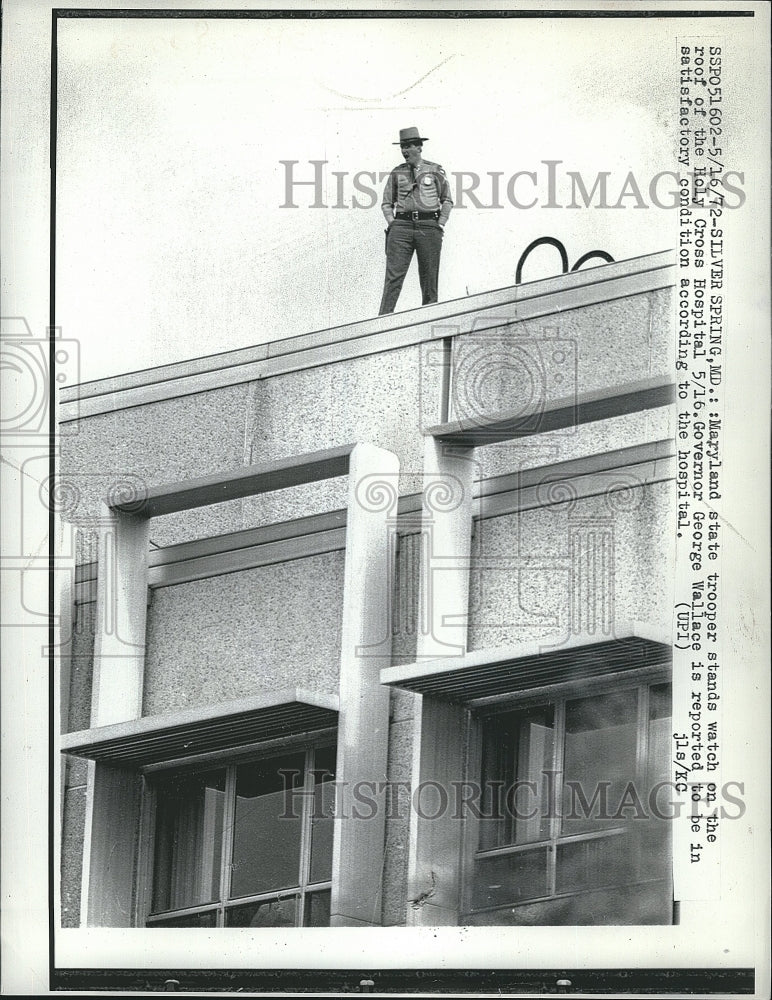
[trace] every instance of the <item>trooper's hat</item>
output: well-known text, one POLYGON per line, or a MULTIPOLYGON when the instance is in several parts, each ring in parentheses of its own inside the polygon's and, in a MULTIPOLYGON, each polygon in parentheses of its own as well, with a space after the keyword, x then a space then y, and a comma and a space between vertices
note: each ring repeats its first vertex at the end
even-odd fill
POLYGON ((399 142, 392 144, 397 145, 401 145, 405 142, 410 141, 418 141, 423 142, 429 140, 425 137, 420 136, 418 128, 413 126, 404 129, 400 129, 399 135, 400 137, 399 142))

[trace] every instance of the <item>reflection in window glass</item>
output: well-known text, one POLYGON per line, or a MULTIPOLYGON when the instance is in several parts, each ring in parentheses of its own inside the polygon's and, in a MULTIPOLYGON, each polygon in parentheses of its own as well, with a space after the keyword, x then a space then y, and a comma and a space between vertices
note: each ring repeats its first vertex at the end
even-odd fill
POLYGON ((474 871, 474 892, 472 904, 474 908, 490 907, 546 895, 548 891, 546 861, 548 848, 539 848, 505 855, 476 859, 474 871))
POLYGON ((564 783, 566 787, 562 825, 563 832, 570 835, 619 825, 620 820, 611 818, 623 800, 626 786, 636 777, 637 739, 637 691, 634 689, 566 702, 564 756, 564 783))
POLYGON ((147 919, 147 926, 192 927, 328 926, 330 920, 336 747, 321 746, 240 762, 207 771, 167 773, 153 776, 156 808, 151 909, 147 919))
POLYGON ((236 772, 236 791, 233 846, 231 898, 291 887, 299 884, 299 865, 302 818, 302 789, 305 759, 303 754, 293 754, 239 766, 236 772), (292 787, 301 790, 292 795, 292 787))
POLYGON ((669 750, 671 735, 672 698, 670 684, 660 684, 650 688, 648 740, 649 746, 646 777, 647 808, 650 805, 648 822, 639 825, 639 847, 641 871, 652 878, 665 876, 671 869, 672 852, 669 816, 672 793, 669 750))
POLYGON ((483 753, 483 784, 482 811, 484 817, 480 822, 480 848, 484 850, 506 845, 537 842, 549 838, 548 790, 553 758, 553 711, 550 705, 526 712, 508 714, 494 720, 487 730, 483 753))
POLYGON ((192 928, 196 927, 207 928, 216 927, 216 911, 212 910, 204 912, 172 917, 152 922, 152 927, 175 928, 192 928))
POLYGON ((670 782, 669 751, 672 707, 671 688, 669 684, 654 685, 650 690, 649 703, 649 749, 647 765, 647 786, 652 789, 657 782, 670 782))
POLYGON ((177 775, 163 780, 159 786, 153 897, 153 910, 158 911, 177 909, 213 902, 219 898, 222 860, 222 844, 226 773, 223 769, 194 775, 177 775))
POLYGON ((308 927, 328 927, 330 923, 331 891, 326 891, 319 891, 306 895, 304 925, 308 927))
POLYGON ((296 922, 297 901, 295 895, 283 898, 252 903, 241 906, 229 907, 226 911, 226 927, 294 927, 296 922))
POLYGON ((336 754, 335 748, 325 748, 316 751, 314 766, 314 801, 312 817, 311 850, 310 873, 308 880, 312 883, 331 879, 335 794, 335 776, 336 754))
POLYGON ((559 844, 557 849, 556 888, 557 893, 573 891, 590 890, 604 886, 618 885, 634 880, 634 860, 631 856, 631 838, 628 833, 559 844))
POLYGON ((647 688, 641 685, 581 698, 560 699, 551 704, 493 715, 484 720, 482 754, 483 793, 477 850, 471 864, 471 886, 467 897, 471 919, 487 910, 494 923, 506 921, 503 909, 541 900, 556 904, 550 914, 565 913, 564 901, 573 895, 667 878, 671 869, 670 822, 651 815, 649 790, 659 781, 668 781, 671 701, 670 684, 660 683, 647 688), (554 789, 562 808, 557 815, 550 801, 554 789))

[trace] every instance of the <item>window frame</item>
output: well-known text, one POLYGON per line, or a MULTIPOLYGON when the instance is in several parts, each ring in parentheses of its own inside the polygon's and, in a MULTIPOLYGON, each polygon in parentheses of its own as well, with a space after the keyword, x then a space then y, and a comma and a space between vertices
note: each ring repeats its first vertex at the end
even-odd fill
MULTIPOLYGON (((561 835, 561 809, 552 809, 549 838, 528 843, 507 845, 484 850, 479 849, 480 823, 472 813, 466 817, 462 837, 460 915, 462 925, 470 917, 584 895, 594 891, 661 882, 662 876, 647 877, 643 874, 640 855, 636 854, 636 868, 625 883, 589 889, 584 888, 558 892, 556 888, 558 846, 619 836, 628 829, 628 824, 603 830, 561 835), (540 848, 546 850, 547 894, 483 907, 473 907, 475 860, 510 856, 540 848)), ((554 737, 550 767, 555 774, 554 799, 562 804, 564 792, 565 756, 565 719, 567 702, 585 697, 636 690, 637 704, 635 774, 630 777, 640 788, 645 781, 648 764, 650 689, 661 684, 672 684, 671 670, 665 664, 630 672, 625 678, 600 678, 545 687, 470 709, 467 773, 472 781, 481 782, 485 723, 498 716, 549 705, 553 710, 554 737)))
POLYGON ((317 731, 311 736, 304 734, 264 741, 256 745, 228 748, 187 758, 147 765, 141 769, 142 781, 139 846, 134 911, 134 926, 148 929, 165 927, 164 921, 176 916, 183 917, 215 912, 215 922, 211 930, 226 928, 225 917, 228 910, 253 903, 292 898, 298 899, 294 928, 303 928, 308 897, 316 893, 332 891, 333 876, 321 882, 310 882, 311 846, 311 822, 314 805, 314 760, 316 751, 337 747, 338 730, 334 727, 317 731), (225 799, 219 900, 167 911, 151 912, 156 848, 156 824, 158 809, 158 781, 163 776, 201 773, 215 768, 226 771, 225 799), (299 853, 300 883, 295 886, 230 899, 230 866, 232 862, 236 771, 239 766, 290 752, 305 754, 303 785, 294 789, 296 807, 301 813, 301 831, 299 853))

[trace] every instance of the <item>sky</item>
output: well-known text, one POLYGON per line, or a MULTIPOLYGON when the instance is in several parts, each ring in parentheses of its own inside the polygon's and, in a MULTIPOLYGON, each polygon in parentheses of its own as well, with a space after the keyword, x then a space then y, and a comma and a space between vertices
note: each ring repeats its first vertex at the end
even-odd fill
MULTIPOLYGON (((492 172, 501 175, 498 205, 458 199, 446 231, 440 274, 440 301, 512 285, 519 255, 534 238, 549 234, 565 242, 571 265, 586 251, 602 248, 618 260, 672 247, 676 213, 652 204, 647 184, 659 171, 675 169, 675 42, 672 22, 636 22, 636 45, 629 45, 629 22, 550 19, 484 21, 262 20, 81 18, 58 21, 58 71, 56 315, 64 336, 80 340, 81 381, 267 342, 376 316, 385 266, 379 183, 363 182, 375 192, 352 208, 353 176, 362 170, 383 173, 399 163, 398 129, 415 124, 428 139, 423 156, 445 167, 457 192, 455 173, 480 174, 479 202, 494 203, 492 172), (548 160, 556 162, 556 202, 571 204, 569 170, 580 173, 589 191, 598 171, 608 171, 608 204, 617 202, 628 173, 633 170, 646 206, 627 196, 620 208, 548 207, 548 160), (312 186, 297 186, 287 207, 288 160, 296 180, 313 180, 312 160, 324 161, 325 207, 314 207, 312 186), (534 172, 515 181, 516 208, 507 197, 507 183, 517 171, 534 172), (335 207, 340 182, 345 207, 335 207)), ((528 259, 524 281, 560 272, 557 254, 545 248, 528 259)), ((398 303, 398 312, 421 304, 415 260, 398 303)), ((673 181, 665 178, 659 187, 661 203, 668 203, 673 181)))

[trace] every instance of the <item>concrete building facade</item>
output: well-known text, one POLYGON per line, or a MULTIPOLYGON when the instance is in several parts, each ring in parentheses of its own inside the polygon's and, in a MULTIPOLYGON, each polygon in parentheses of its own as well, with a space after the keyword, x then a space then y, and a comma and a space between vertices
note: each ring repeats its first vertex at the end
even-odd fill
POLYGON ((233 352, 74 387, 63 392, 60 481, 69 500, 62 512, 74 567, 73 587, 63 596, 61 917, 63 926, 188 927, 612 924, 669 923, 673 915, 668 826, 651 808, 668 779, 673 464, 672 254, 667 251, 233 352))

